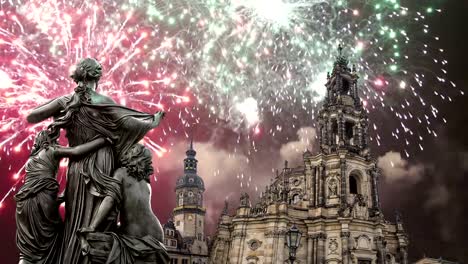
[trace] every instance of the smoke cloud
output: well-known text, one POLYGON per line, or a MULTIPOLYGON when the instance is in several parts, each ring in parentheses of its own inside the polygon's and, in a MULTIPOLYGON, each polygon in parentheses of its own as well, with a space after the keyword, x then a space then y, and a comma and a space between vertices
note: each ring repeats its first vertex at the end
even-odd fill
POLYGON ((311 151, 312 146, 316 139, 316 130, 311 127, 301 127, 297 132, 298 140, 289 142, 281 146, 280 151, 281 160, 285 160, 289 161, 292 166, 300 165, 302 162, 302 154, 308 149, 311 151))
POLYGON ((407 160, 403 159, 399 152, 389 151, 384 155, 378 158, 378 165, 382 170, 383 175, 386 181, 390 183, 397 181, 405 181, 415 183, 422 179, 421 178, 424 172, 425 167, 421 164, 410 165, 407 160))

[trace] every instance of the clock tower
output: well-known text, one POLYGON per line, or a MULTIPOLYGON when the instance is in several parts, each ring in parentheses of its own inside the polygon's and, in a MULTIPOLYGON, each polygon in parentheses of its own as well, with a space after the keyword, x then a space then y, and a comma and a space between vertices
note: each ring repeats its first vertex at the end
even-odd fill
POLYGON ((192 247, 192 251, 201 251, 193 253, 203 254, 207 250, 204 231, 205 225, 205 209, 203 203, 203 196, 205 189, 203 179, 197 175, 197 165, 196 152, 193 148, 193 140, 191 140, 189 148, 186 152, 186 157, 184 160, 184 172, 183 176, 179 177, 177 181, 175 190, 176 194, 176 206, 173 211, 174 223, 176 228, 185 239, 190 239, 196 244, 196 242, 200 242, 198 246, 192 247))

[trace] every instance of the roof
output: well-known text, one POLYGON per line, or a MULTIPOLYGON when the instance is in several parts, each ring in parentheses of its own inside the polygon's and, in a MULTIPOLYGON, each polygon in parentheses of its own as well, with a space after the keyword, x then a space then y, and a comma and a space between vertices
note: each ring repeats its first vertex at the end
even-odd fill
POLYGON ((179 177, 176 183, 176 189, 182 188, 193 187, 205 190, 203 179, 195 173, 186 173, 181 177, 179 177))

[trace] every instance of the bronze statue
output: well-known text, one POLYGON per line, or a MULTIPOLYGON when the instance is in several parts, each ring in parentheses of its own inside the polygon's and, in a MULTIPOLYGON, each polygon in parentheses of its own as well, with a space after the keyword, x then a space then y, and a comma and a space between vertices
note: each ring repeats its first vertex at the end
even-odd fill
MULTIPOLYGON (((34 109, 27 117, 28 122, 37 123, 54 116, 54 122, 49 126, 51 138, 57 138, 60 133, 60 129, 64 129, 70 146, 75 147, 90 142, 98 137, 110 138, 115 144, 111 145, 105 145, 85 156, 70 158, 68 166, 66 188, 64 196, 65 204, 65 215, 63 235, 63 243, 57 246, 61 247, 57 262, 71 264, 80 263, 89 263, 88 258, 82 254, 77 232, 80 228, 89 227, 105 198, 110 197, 116 204, 120 204, 122 198, 121 181, 112 177, 116 168, 120 167, 119 163, 123 156, 133 145, 141 140, 147 132, 158 126, 164 116, 164 112, 159 112, 153 115, 133 110, 116 104, 112 99, 97 92, 98 83, 102 73, 102 67, 95 59, 87 58, 79 62, 71 77, 77 85, 73 94, 60 97, 34 109)), ((115 230, 117 223, 117 210, 115 210, 100 223, 100 231, 115 230)))
POLYGON ((57 246, 60 245, 62 222, 59 213, 59 201, 57 197, 59 186, 55 178, 58 167, 61 158, 76 158, 87 154, 107 144, 110 141, 103 138, 96 139, 88 143, 70 148, 61 147, 57 143, 56 138, 52 138, 48 130, 43 130, 36 136, 34 145, 28 161, 26 164, 26 175, 24 184, 15 196, 16 203, 17 243, 20 253, 20 264, 33 263, 56 263, 57 251, 57 246))
POLYGON ((122 184, 123 199, 120 209, 120 219, 121 223, 116 233, 102 233, 96 231, 115 205, 115 200, 110 196, 105 198, 90 226, 79 230, 83 254, 89 254, 92 262, 100 263, 101 255, 96 253, 100 251, 106 252, 107 258, 105 263, 113 263, 117 264, 132 263, 165 263, 169 260, 163 244, 163 232, 161 224, 152 211, 150 203, 151 186, 149 185, 150 181, 150 176, 153 172, 152 163, 152 156, 150 151, 142 145, 136 143, 122 158, 121 163, 123 167, 116 170, 113 177, 122 184), (92 241, 88 243, 88 239, 92 241))

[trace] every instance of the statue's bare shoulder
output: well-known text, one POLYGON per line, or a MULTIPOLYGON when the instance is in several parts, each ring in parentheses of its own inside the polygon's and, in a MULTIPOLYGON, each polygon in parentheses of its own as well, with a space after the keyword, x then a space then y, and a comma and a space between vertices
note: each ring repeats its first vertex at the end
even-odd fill
POLYGON ((115 104, 115 101, 111 98, 105 95, 100 94, 95 92, 94 91, 91 95, 91 97, 93 104, 115 104))

